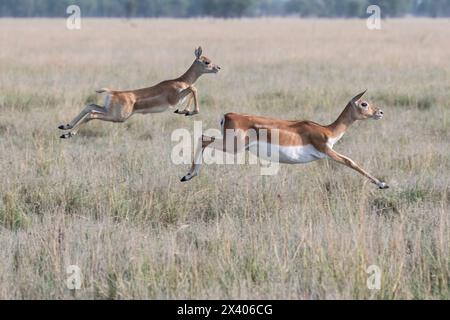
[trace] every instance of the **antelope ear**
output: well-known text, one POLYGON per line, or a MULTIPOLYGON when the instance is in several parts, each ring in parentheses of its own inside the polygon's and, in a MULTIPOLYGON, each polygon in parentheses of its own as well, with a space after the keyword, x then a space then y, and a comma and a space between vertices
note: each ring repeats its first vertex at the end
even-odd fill
POLYGON ((201 56, 202 54, 202 48, 201 46, 199 47, 195 50, 195 55, 198 60, 201 56))
POLYGON ((363 95, 367 92, 367 88, 364 92, 360 93, 354 97, 352 98, 351 102, 354 103, 361 99, 363 95))

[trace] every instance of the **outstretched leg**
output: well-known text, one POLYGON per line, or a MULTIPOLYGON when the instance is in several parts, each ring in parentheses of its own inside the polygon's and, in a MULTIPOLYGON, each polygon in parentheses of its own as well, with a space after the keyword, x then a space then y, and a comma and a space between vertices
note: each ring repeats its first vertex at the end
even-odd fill
POLYGON ((190 170, 181 180, 181 182, 185 182, 190 180, 194 177, 198 175, 200 171, 203 153, 206 148, 212 144, 221 146, 223 151, 223 145, 222 139, 215 139, 215 138, 202 135, 201 140, 196 151, 195 150, 193 162, 190 170))
POLYGON ((386 184, 386 183, 379 180, 374 177, 363 169, 352 160, 349 158, 344 156, 329 148, 328 147, 325 151, 325 152, 329 157, 335 161, 348 167, 358 172, 369 179, 369 180, 375 184, 381 189, 386 189, 390 187, 386 184))
POLYGON ((181 182, 189 181, 190 180, 199 174, 201 168, 202 162, 203 153, 206 148, 210 148, 224 152, 235 154, 244 150, 248 148, 245 142, 245 137, 241 136, 231 136, 234 140, 234 144, 227 147, 227 143, 225 139, 216 138, 203 135, 194 156, 193 162, 189 173, 184 176, 181 180, 181 182))
POLYGON ((116 117, 113 116, 108 114, 95 112, 96 111, 92 111, 92 112, 88 114, 74 127, 72 131, 64 134, 59 138, 66 139, 70 138, 74 136, 75 136, 81 127, 81 126, 94 119, 99 120, 113 122, 119 122, 116 117))
POLYGON ((72 129, 84 118, 90 113, 94 111, 96 112, 103 113, 105 112, 105 108, 95 104, 89 104, 81 111, 79 115, 74 118, 71 122, 65 125, 60 125, 58 128, 62 130, 68 130, 72 129))

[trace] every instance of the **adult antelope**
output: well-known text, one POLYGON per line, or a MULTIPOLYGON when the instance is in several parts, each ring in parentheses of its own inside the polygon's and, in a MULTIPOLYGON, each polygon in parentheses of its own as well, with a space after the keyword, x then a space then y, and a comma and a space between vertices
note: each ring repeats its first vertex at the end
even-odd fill
POLYGON ((124 122, 134 114, 138 113, 142 114, 164 112, 170 107, 183 103, 186 98, 188 98, 187 104, 184 110, 176 110, 175 113, 191 116, 199 113, 198 94, 194 84, 201 75, 209 73, 218 73, 221 68, 217 65, 212 63, 210 59, 202 55, 202 48, 200 47, 195 50, 195 60, 189 69, 181 76, 175 79, 164 81, 152 87, 142 89, 127 91, 113 91, 106 88, 97 91, 97 93, 106 93, 106 99, 103 107, 95 104, 90 104, 85 107, 78 116, 73 119, 69 124, 58 126, 62 130, 73 130, 62 135, 61 138, 70 138, 76 134, 81 126, 92 120, 98 120, 114 122, 124 122), (193 111, 189 110, 193 99, 195 107, 193 111))
POLYGON ((381 120, 384 112, 367 101, 361 99, 366 90, 353 98, 347 105, 336 121, 329 125, 323 126, 311 121, 291 121, 248 115, 233 113, 225 114, 221 123, 223 130, 223 139, 217 139, 212 137, 202 136, 199 147, 194 156, 194 160, 190 172, 180 180, 188 181, 199 174, 203 152, 207 147, 231 153, 235 153, 250 149, 252 144, 257 144, 258 148, 267 148, 267 146, 263 147, 259 137, 261 129, 265 129, 268 137, 275 135, 274 129, 277 131, 278 141, 276 146, 271 145, 271 150, 278 152, 278 162, 292 164, 307 163, 328 157, 341 164, 350 167, 366 177, 381 189, 387 189, 388 185, 370 174, 349 158, 333 150, 335 143, 340 140, 349 127, 356 121, 370 119, 381 120), (256 141, 250 141, 248 132, 253 129, 256 133, 256 141), (227 138, 235 140, 230 149, 226 142, 227 138), (236 135, 236 131, 243 133, 236 135))

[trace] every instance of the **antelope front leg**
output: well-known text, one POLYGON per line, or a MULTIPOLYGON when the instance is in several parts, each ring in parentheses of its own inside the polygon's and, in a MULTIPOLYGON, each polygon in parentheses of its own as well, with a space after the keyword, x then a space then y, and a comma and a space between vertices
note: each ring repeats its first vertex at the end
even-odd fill
POLYGON ((189 98, 194 100, 194 104, 195 106, 194 111, 190 111, 189 109, 191 102, 191 101, 188 102, 188 106, 182 111, 177 110, 173 113, 181 114, 185 114, 185 116, 191 116, 199 113, 198 99, 197 90, 195 87, 192 86, 180 92, 178 100, 180 100, 179 101, 183 99, 188 95, 192 95, 189 98))
POLYGON ((195 87, 191 87, 193 99, 194 101, 194 111, 188 111, 186 114, 186 116, 191 116, 199 113, 200 111, 198 103, 198 93, 196 88, 195 87))
POLYGON ((374 177, 363 169, 351 159, 344 156, 340 154, 329 148, 328 147, 325 151, 325 152, 329 157, 335 161, 348 167, 358 172, 366 177, 379 187, 381 189, 386 189, 390 187, 386 184, 386 183, 379 180, 374 177))
POLYGON ((174 113, 179 114, 186 114, 190 112, 190 107, 192 103, 193 96, 191 93, 188 97, 188 101, 186 106, 185 109, 180 111, 178 108, 174 113))

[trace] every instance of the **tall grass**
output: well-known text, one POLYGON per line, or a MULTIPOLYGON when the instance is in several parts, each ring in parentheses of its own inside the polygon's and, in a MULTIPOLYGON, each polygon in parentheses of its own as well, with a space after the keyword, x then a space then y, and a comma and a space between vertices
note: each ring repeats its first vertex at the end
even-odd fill
POLYGON ((82 31, 68 31, 63 20, 5 20, 0 20, 0 192, 0 299, 80 298, 85 299, 238 298, 335 299, 449 299, 450 103, 450 56, 448 20, 384 20, 382 31, 368 31, 364 21, 273 19, 245 20, 83 20, 82 31), (201 44, 206 55, 223 67, 221 74, 204 76, 198 83, 202 112, 194 119, 204 121, 204 128, 218 128, 221 114, 234 111, 292 119, 308 119, 330 124, 353 95, 368 87, 368 98, 383 108, 386 116, 382 121, 357 123, 335 148, 390 184, 390 190, 380 191, 357 174, 327 160, 302 166, 282 166, 277 176, 260 176, 258 166, 205 166, 201 175, 187 184, 178 183, 190 166, 171 164, 171 132, 177 128, 193 129, 193 119, 167 113, 133 117, 125 125, 91 121, 73 140, 61 141, 56 127, 75 116, 96 89, 104 86, 120 89, 145 87, 180 74, 193 62, 193 48, 201 44), (82 289, 72 293, 66 286, 66 266, 78 265, 82 272, 82 289), (382 269, 381 290, 368 290, 366 283, 370 264, 382 269))

